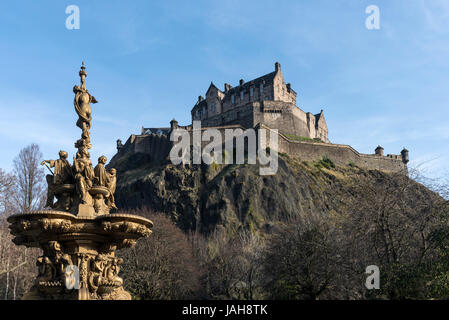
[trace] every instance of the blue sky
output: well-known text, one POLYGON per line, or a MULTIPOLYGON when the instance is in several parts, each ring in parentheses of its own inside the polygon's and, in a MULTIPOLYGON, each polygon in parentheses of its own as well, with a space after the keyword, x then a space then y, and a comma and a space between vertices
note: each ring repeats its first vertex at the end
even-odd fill
POLYGON ((199 95, 204 95, 211 80, 221 89, 225 81, 236 86, 240 78, 249 80, 274 70, 274 61, 280 61, 285 79, 298 94, 298 106, 315 114, 324 108, 331 142, 351 145, 362 153, 371 153, 379 143, 387 153, 399 153, 403 146, 410 150, 411 166, 420 165, 428 176, 437 177, 448 173, 449 128, 447 124, 449 95, 449 0, 405 0, 223 1, 16 1, 1 1, 0 8, 0 59, 1 69, 0 102, 0 168, 11 171, 12 161, 21 148, 34 141, 40 145, 46 159, 55 159, 60 148, 68 151, 71 158, 75 151, 73 144, 80 135, 73 106, 73 85, 79 83, 78 70, 83 59, 87 67, 87 87, 100 103, 93 105, 92 160, 104 153, 109 159, 114 155, 116 138, 126 141, 131 133, 139 133, 142 125, 149 127, 166 126, 174 116, 181 124, 190 124, 190 110, 199 95), (365 7, 376 4, 380 10, 380 30, 365 29, 365 7), (80 30, 69 30, 65 28, 66 7, 73 4, 80 7, 80 30))

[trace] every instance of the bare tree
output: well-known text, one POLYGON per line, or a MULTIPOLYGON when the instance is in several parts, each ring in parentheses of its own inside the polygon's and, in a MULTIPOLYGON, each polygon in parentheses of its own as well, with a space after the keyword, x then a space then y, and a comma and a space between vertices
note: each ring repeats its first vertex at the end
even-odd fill
POLYGON ((13 175, 5 172, 4 170, 0 168, 0 214, 2 213, 6 213, 9 211, 13 197, 13 193, 15 180, 13 175))
POLYGON ((271 299, 300 299, 313 300, 332 297, 324 295, 335 286, 341 271, 342 261, 335 235, 337 231, 329 224, 322 220, 296 218, 285 224, 279 225, 269 239, 262 261, 264 268, 265 287, 271 299))
MULTIPOLYGON (((346 260, 351 261, 353 274, 362 274, 367 266, 373 264, 379 266, 382 276, 381 290, 377 291, 374 296, 392 299, 415 298, 425 298, 427 287, 431 276, 429 268, 439 260, 436 251, 436 246, 432 238, 439 225, 445 225, 442 218, 447 209, 447 202, 436 193, 432 192, 407 176, 402 174, 388 174, 370 170, 365 176, 360 176, 354 182, 349 191, 353 196, 346 201, 346 208, 341 209, 342 219, 341 227, 345 234, 345 243, 340 244, 346 251, 346 260)), ((366 297, 373 297, 373 292, 365 292, 366 297)))
POLYGON ((12 237, 9 231, 6 219, 8 215, 17 211, 16 196, 17 189, 15 176, 11 174, 6 173, 0 168, 0 299, 17 299, 30 287, 35 275, 35 259, 38 250, 33 250, 17 246, 12 241, 12 237))
POLYGON ((240 247, 242 252, 242 263, 240 268, 242 277, 242 285, 240 288, 240 299, 252 300, 255 299, 260 299, 265 297, 265 293, 263 289, 263 271, 260 262, 261 262, 262 254, 265 244, 259 233, 255 233, 250 231, 245 231, 238 234, 240 247))
POLYGON ((35 262, 39 251, 38 249, 28 249, 22 246, 16 246, 12 241, 13 236, 9 233, 8 224, 4 216, 0 220, 0 299, 18 299, 29 289, 33 282, 36 275, 37 270, 35 266, 35 262))
POLYGON ((202 295, 200 279, 201 275, 201 269, 193 254, 193 250, 187 236, 167 217, 161 214, 155 214, 146 208, 132 212, 151 219, 154 223, 153 233, 149 238, 139 240, 135 247, 122 250, 117 254, 125 260, 120 271, 124 281, 125 287, 135 299, 162 299, 166 300, 177 299, 195 299, 202 295))
POLYGON ((42 158, 42 153, 41 153, 38 145, 34 143, 22 149, 17 157, 13 161, 15 177, 16 177, 16 198, 18 209, 22 212, 24 212, 37 209, 42 207, 45 187, 44 184, 44 171, 40 166, 42 158))
POLYGON ((259 236, 253 234, 249 231, 241 231, 231 236, 230 237, 224 228, 218 228, 212 234, 207 237, 197 234, 191 236, 196 255, 205 273, 203 280, 207 293, 208 297, 212 299, 259 299, 263 298, 263 292, 261 284, 261 271, 259 257, 262 246, 262 241, 259 236))

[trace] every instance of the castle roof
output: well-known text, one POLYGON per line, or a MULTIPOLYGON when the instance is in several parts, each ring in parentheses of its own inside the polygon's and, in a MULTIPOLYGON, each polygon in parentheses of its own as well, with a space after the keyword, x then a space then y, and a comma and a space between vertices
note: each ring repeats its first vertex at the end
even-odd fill
POLYGON ((211 89, 215 89, 219 91, 221 91, 214 85, 215 84, 211 81, 210 85, 206 93, 206 95, 208 94, 211 89))
MULTIPOLYGON (((248 92, 250 87, 260 87, 261 84, 266 85, 272 85, 277 74, 282 72, 281 71, 280 65, 277 61, 275 64, 275 71, 271 72, 259 77, 249 81, 245 82, 241 79, 239 85, 233 87, 225 82, 225 90, 223 91, 218 88, 211 80, 211 82, 207 91, 206 97, 212 89, 218 91, 226 97, 228 97, 233 94, 239 94, 241 91, 248 92)), ((194 108, 199 108, 206 107, 207 103, 205 99, 200 95, 195 104, 194 108)), ((287 87, 288 92, 292 91, 295 95, 297 93, 291 88, 288 82, 287 87)), ((319 120, 322 114, 318 114, 314 116, 319 120)))
POLYGON ((171 129, 172 128, 161 127, 163 128, 146 128, 142 127, 142 129, 141 134, 144 135, 155 134, 162 135, 160 134, 167 135, 168 135, 171 129))
MULTIPOLYGON (((207 106, 207 103, 205 99, 204 99, 200 101, 198 101, 196 102, 195 107, 198 106, 202 107, 203 106, 207 106)), ((217 90, 219 90, 218 88, 217 90)))
POLYGON ((241 91, 242 89, 245 90, 249 88, 251 86, 258 86, 262 83, 264 84, 273 83, 274 78, 276 75, 277 71, 274 71, 267 74, 252 80, 244 83, 235 87, 233 87, 226 92, 231 94, 237 92, 237 93, 241 91))

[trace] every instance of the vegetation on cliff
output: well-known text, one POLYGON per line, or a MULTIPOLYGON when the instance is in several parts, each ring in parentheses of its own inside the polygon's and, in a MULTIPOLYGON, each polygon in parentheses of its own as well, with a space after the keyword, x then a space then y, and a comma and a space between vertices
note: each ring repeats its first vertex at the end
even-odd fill
POLYGON ((284 154, 279 157, 279 168, 276 175, 260 176, 257 165, 195 165, 177 166, 170 164, 154 166, 148 161, 148 156, 141 154, 129 154, 112 164, 118 169, 116 200, 119 207, 130 209, 149 206, 153 211, 166 213, 184 231, 198 231, 205 234, 213 232, 217 226, 225 228, 230 233, 243 229, 268 231, 273 225, 280 221, 313 215, 327 216, 346 210, 357 195, 365 195, 366 191, 361 188, 370 188, 373 182, 378 181, 381 186, 389 180, 398 181, 409 184, 411 189, 406 205, 413 207, 416 203, 415 196, 421 193, 439 197, 420 184, 399 174, 390 174, 374 170, 366 170, 355 166, 337 167, 326 156, 316 162, 303 162, 284 154))
POLYGON ((118 187, 117 199, 122 206, 133 207, 147 206, 166 215, 188 234, 194 260, 198 265, 199 296, 221 299, 405 299, 447 298, 449 294, 449 260, 446 253, 449 245, 448 204, 445 199, 408 176, 358 168, 354 166, 338 167, 325 158, 315 163, 303 162, 282 154, 277 175, 271 176, 259 176, 257 166, 251 165, 174 166, 170 164, 157 167, 137 165, 133 168, 119 168, 122 172, 118 187), (370 265, 376 265, 380 268, 381 286, 379 290, 367 290, 365 268, 370 265))

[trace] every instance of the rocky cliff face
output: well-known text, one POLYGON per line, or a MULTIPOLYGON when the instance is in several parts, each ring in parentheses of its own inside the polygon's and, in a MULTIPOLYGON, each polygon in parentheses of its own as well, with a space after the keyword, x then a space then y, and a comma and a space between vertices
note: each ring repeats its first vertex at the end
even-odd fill
MULTIPOLYGON (((321 161, 316 163, 299 161, 283 154, 279 159, 279 168, 277 174, 272 176, 260 176, 258 165, 209 165, 175 166, 171 164, 161 165, 152 165, 147 155, 141 154, 128 154, 114 160, 110 164, 118 170, 116 201, 118 208, 132 208, 148 206, 154 210, 166 213, 184 230, 198 230, 206 234, 220 225, 230 232, 243 228, 269 230, 276 221, 304 215, 318 215, 327 214, 340 210, 344 205, 345 199, 351 198, 351 186, 363 177, 370 179, 378 179, 387 174, 376 170, 366 170, 355 167, 335 167, 331 162, 321 161)), ((422 186, 416 183, 416 192, 431 192, 422 186)))

